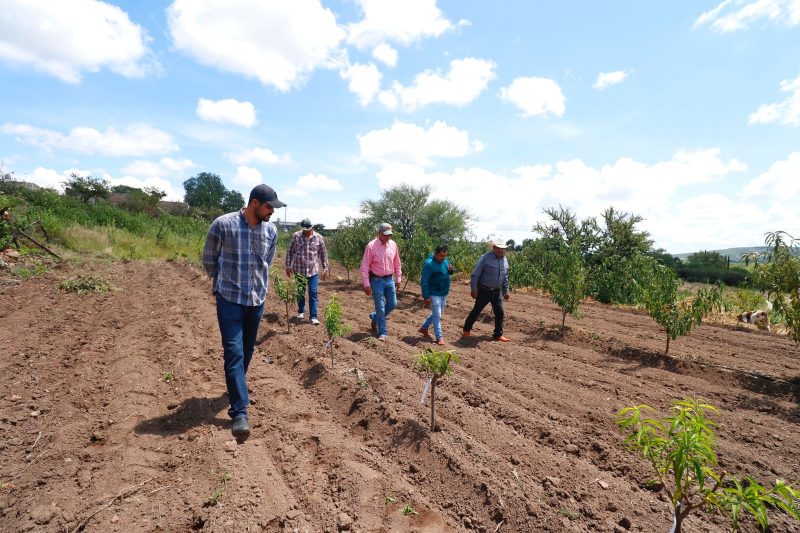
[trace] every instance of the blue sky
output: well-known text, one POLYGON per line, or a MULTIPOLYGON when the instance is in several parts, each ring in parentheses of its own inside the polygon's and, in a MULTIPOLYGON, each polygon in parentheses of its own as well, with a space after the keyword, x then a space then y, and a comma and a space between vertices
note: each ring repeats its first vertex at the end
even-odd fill
POLYGON ((294 221, 306 217, 330 227, 358 212, 359 202, 397 184, 431 185, 433 198, 446 198, 470 210, 474 237, 528 238, 544 207, 565 205, 582 217, 597 216, 608 206, 641 215, 656 244, 673 253, 763 243, 763 233, 779 229, 800 235, 800 0, 749 0, 653 2, 404 0, 278 1, 254 0, 167 1, 4 0, 0 20, 0 154, 4 172, 56 189, 72 171, 104 178, 115 184, 160 187, 173 199, 182 199, 184 180, 203 171, 219 174, 227 186, 247 194, 257 182, 272 185, 290 206, 280 215, 294 221))

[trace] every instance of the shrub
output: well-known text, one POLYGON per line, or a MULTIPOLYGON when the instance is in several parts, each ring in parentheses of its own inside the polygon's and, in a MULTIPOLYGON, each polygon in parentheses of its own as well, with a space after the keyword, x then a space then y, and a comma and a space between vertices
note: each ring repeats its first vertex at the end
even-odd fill
MULTIPOLYGON (((417 355, 415 361, 415 366, 432 374, 425 388, 429 388, 431 396, 431 414, 430 431, 433 432, 435 425, 435 391, 438 381, 444 377, 452 374, 451 362, 460 363, 460 358, 452 351, 438 351, 429 349, 424 352, 417 355)), ((423 392, 421 403, 424 403, 425 393, 423 392)))

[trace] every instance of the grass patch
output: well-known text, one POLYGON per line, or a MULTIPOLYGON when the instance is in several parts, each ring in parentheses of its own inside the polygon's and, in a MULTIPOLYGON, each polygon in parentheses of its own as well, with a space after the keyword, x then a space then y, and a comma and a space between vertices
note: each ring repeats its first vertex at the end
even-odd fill
POLYGON ((63 281, 59 286, 59 288, 67 292, 74 293, 81 295, 91 293, 103 293, 108 292, 113 287, 104 279, 89 275, 87 275, 63 281))

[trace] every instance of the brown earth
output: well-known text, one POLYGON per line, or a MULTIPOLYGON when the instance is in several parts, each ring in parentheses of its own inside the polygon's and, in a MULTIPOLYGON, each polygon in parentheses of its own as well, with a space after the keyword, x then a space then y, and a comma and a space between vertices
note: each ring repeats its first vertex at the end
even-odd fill
MULTIPOLYGON (((800 353, 787 337, 743 327, 704 325, 672 344, 670 357, 663 357, 664 335, 645 313, 589 303, 583 321, 567 320, 570 327, 563 339, 555 329, 561 315, 550 301, 533 294, 514 294, 506 306, 508 344, 491 342, 491 316, 479 320, 473 338, 459 342, 460 328, 472 304, 463 282, 454 285, 445 315, 445 338, 464 361, 437 390, 437 432, 428 432, 429 406, 418 403, 426 379, 412 367, 413 356, 430 345, 416 330, 427 313, 412 283, 390 319, 390 340, 381 344, 367 332, 371 302, 356 284, 341 280, 321 283, 321 301, 339 292, 352 333, 339 342, 334 368, 323 350, 323 328, 293 319, 287 335, 283 306, 271 294, 250 373, 252 436, 240 445, 230 435, 218 329, 208 282, 198 269, 182 263, 136 262, 61 267, 17 285, 0 287, 0 526, 2 531, 374 531, 668 531, 672 521, 665 494, 646 489, 652 474, 640 458, 624 450, 614 419, 619 408, 645 402, 665 412, 673 400, 701 396, 721 409, 718 446, 721 467, 738 476, 752 475, 765 484, 779 476, 797 484, 800 470, 800 353), (58 290, 59 281, 89 271, 110 281, 116 289, 108 294, 79 296, 58 290), (353 369, 362 370, 368 386, 360 388, 353 369), (417 512, 406 517, 401 511, 408 504, 417 512)), ((728 521, 720 516, 692 516, 685 531, 729 532, 728 521)), ((800 527, 773 510, 774 531, 799 532, 800 527)), ((757 530, 749 519, 743 529, 757 530)))

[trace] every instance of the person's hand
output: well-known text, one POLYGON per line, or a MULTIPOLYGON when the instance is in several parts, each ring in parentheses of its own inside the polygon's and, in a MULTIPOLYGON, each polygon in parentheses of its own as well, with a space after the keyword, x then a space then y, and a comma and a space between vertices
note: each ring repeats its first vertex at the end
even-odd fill
POLYGON ((454 272, 454 268, 452 264, 448 264, 448 273, 451 274, 454 272))
POLYGON ((367 286, 363 288, 364 293, 368 296, 372 296, 372 292, 371 287, 367 286))
POLYGON ((471 291, 471 293, 470 294, 472 299, 476 299, 478 294, 477 295, 477 291, 471 291))
POLYGON ((503 295, 503 299, 506 301, 508 301, 510 298, 510 293, 506 293, 503 295))
POLYGON ((291 268, 287 268, 286 271, 286 275, 289 279, 293 274, 293 272, 291 268))
POLYGON ((431 299, 429 298, 425 298, 424 301, 424 306, 425 308, 429 308, 431 304, 431 299))
POLYGON ((327 280, 328 276, 329 276, 329 272, 327 270, 325 271, 324 271, 322 275, 322 279, 323 281, 327 280))

